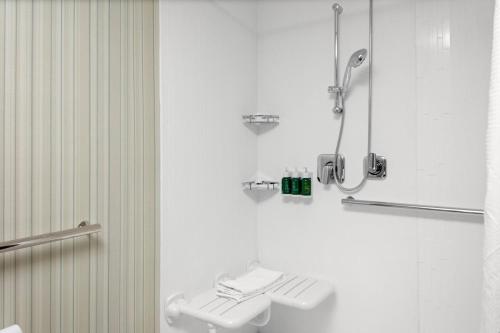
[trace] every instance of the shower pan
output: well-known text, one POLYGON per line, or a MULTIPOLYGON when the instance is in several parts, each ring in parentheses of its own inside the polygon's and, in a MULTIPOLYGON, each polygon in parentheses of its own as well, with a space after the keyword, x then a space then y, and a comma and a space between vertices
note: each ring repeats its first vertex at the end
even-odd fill
POLYGON ((334 154, 322 154, 318 156, 317 165, 317 169, 318 181, 324 184, 329 184, 334 183, 342 191, 348 193, 353 193, 359 191, 364 185, 368 178, 385 178, 387 173, 387 162, 384 157, 371 152, 372 99, 372 87, 373 75, 372 71, 373 57, 373 0, 370 0, 369 19, 369 51, 363 48, 356 51, 352 54, 348 62, 343 76, 342 85, 339 85, 339 19, 344 9, 336 2, 332 7, 334 14, 334 85, 328 87, 328 92, 333 95, 335 102, 333 112, 340 116, 341 122, 338 137, 334 154), (339 153, 344 128, 346 112, 346 100, 349 94, 352 70, 361 66, 368 57, 369 76, 368 109, 368 132, 367 155, 363 162, 364 167, 362 180, 355 187, 346 187, 342 185, 345 179, 345 157, 339 153))

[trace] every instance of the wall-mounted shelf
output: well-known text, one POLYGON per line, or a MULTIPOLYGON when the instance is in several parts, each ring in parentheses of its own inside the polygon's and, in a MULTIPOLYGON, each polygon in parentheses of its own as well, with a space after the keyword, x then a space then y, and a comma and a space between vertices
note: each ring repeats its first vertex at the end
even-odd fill
POLYGON ((255 125, 264 124, 279 124, 279 119, 281 118, 277 115, 263 114, 253 114, 251 115, 243 115, 242 117, 244 122, 248 124, 257 124, 255 125))
POLYGON ((260 180, 256 180, 254 181, 246 181, 242 183, 243 188, 244 190, 255 191, 274 191, 279 189, 279 182, 274 181, 260 180))
POLYGON ((270 307, 272 302, 294 308, 305 310, 311 310, 317 306, 333 293, 333 286, 330 282, 314 278, 293 274, 285 274, 282 280, 270 291, 240 303, 230 299, 218 296, 215 288, 211 289, 196 296, 189 300, 186 300, 183 293, 176 293, 169 297, 165 305, 165 315, 167 322, 171 324, 182 315, 186 315, 208 323, 209 332, 215 332, 216 326, 228 329, 237 329, 246 324, 257 326, 263 326, 267 324, 270 318, 270 307))

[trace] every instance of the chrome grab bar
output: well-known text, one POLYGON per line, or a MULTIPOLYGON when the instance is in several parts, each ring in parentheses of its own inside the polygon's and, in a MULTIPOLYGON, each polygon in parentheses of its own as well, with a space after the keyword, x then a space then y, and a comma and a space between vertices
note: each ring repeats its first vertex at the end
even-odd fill
POLYGON ((485 211, 478 209, 460 208, 452 207, 436 206, 416 204, 411 204, 397 203, 376 201, 358 200, 350 196, 341 200, 342 204, 364 205, 371 206, 375 206, 395 208, 400 208, 420 210, 433 211, 447 212, 452 213, 471 214, 476 215, 483 215, 485 211))
POLYGON ((99 232, 101 231, 101 224, 90 224, 86 221, 82 221, 76 228, 34 236, 23 238, 2 242, 0 242, 0 253, 18 250, 19 249, 35 246, 47 243, 86 235, 99 232))

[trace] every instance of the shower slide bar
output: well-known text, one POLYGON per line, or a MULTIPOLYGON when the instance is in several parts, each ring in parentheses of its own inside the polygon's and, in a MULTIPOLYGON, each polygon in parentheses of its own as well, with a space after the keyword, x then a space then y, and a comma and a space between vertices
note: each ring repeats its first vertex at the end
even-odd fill
POLYGON ((483 215, 485 211, 478 209, 460 208, 454 207, 436 206, 416 204, 395 203, 391 202, 372 201, 364 200, 358 200, 350 196, 349 197, 342 199, 340 203, 344 204, 374 206, 396 208, 410 209, 419 210, 434 211, 465 214, 479 215, 483 215))
POLYGON ((82 236, 100 232, 101 230, 101 224, 88 224, 88 222, 83 221, 76 228, 34 236, 12 240, 10 241, 0 242, 0 253, 7 252, 48 243, 82 236))

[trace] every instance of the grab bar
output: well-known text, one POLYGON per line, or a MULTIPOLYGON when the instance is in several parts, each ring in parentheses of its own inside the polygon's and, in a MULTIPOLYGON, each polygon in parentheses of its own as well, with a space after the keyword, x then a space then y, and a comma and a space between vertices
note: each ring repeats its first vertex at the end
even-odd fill
POLYGON ((34 236, 23 238, 2 242, 0 242, 0 253, 18 250, 23 248, 35 246, 55 241, 58 241, 70 238, 78 237, 94 233, 101 232, 101 224, 89 224, 85 221, 82 221, 76 228, 34 236))
POLYGON ((460 208, 452 207, 436 206, 416 204, 411 204, 397 203, 376 201, 358 200, 350 196, 349 197, 342 199, 340 203, 344 204, 361 205, 374 206, 411 209, 417 210, 436 211, 454 213, 468 214, 479 215, 483 215, 485 211, 478 209, 460 208))

